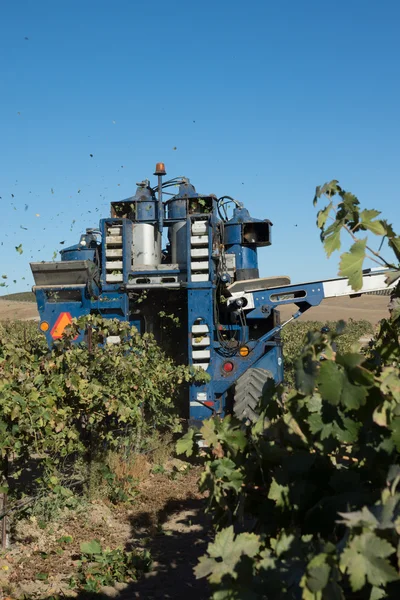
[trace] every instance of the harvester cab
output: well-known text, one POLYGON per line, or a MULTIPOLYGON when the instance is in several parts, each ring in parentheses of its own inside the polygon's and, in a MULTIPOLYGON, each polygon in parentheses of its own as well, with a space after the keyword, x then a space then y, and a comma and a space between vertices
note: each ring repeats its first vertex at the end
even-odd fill
MULTIPOLYGON (((130 322, 142 333, 150 331, 173 359, 209 373, 209 381, 199 381, 190 385, 188 392, 188 415, 192 422, 200 421, 213 413, 222 414, 231 409, 240 418, 254 418, 256 404, 270 378, 278 384, 283 381, 283 363, 280 332, 285 323, 280 322, 279 307, 285 304, 297 304, 297 311, 287 323, 328 297, 354 294, 346 279, 340 278, 292 285, 287 276, 259 278, 257 249, 271 244, 272 222, 253 218, 241 203, 230 197, 199 194, 187 178, 181 177, 163 181, 166 171, 163 163, 158 163, 155 172, 159 182, 152 188, 148 179, 137 184, 136 194, 126 200, 111 202, 111 216, 100 220, 98 229, 87 229, 77 244, 61 251, 61 261, 30 263, 35 281, 34 287, 41 321, 39 327, 46 335, 49 345, 62 336, 63 329, 74 318, 94 314, 130 322), (165 317, 170 316, 175 328, 172 334, 165 325, 165 317), (162 249, 163 232, 167 234, 168 246, 162 249), (178 191, 172 195, 168 190, 177 187, 178 191)), ((362 289, 356 294, 387 289, 385 270, 365 272, 362 289)), ((77 342, 84 338, 83 331, 77 342)))

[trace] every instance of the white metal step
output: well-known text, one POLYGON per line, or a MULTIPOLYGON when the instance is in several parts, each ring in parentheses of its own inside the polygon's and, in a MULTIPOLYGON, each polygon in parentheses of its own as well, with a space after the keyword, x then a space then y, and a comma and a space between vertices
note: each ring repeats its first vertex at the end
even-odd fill
POLYGON ((207 235, 200 235, 196 236, 192 236, 191 239, 191 246, 208 246, 208 241, 209 239, 207 235))
POLYGON ((121 282, 123 281, 123 275, 122 273, 120 274, 107 274, 106 278, 106 282, 108 283, 121 282))
POLYGON ((196 258, 204 258, 209 256, 208 247, 206 248, 192 248, 191 251, 191 257, 196 258))
POLYGON ((209 333, 209 329, 207 324, 196 324, 192 325, 192 333, 196 334, 200 334, 209 333))
POLYGON ((116 260, 114 261, 106 262, 106 269, 109 270, 115 270, 122 269, 123 267, 123 261, 116 260))
POLYGON ((200 347, 209 346, 210 344, 210 337, 204 336, 203 337, 199 336, 200 337, 193 337, 192 340, 192 346, 195 347, 200 347))
POLYGON ((192 274, 191 277, 191 281, 194 282, 199 282, 208 281, 209 279, 209 274, 207 273, 203 273, 205 274, 192 274))
POLYGON ((106 257, 109 258, 117 258, 122 257, 122 248, 106 248, 106 257))
POLYGON ((121 245, 122 243, 122 236, 107 236, 106 239, 106 244, 117 245, 121 245))
POLYGON ((208 369, 209 365, 209 363, 194 363, 193 366, 194 368, 199 369, 203 369, 205 372, 208 369))
POLYGON ((192 356, 193 360, 205 360, 210 359, 210 354, 211 354, 210 350, 193 350, 192 352, 192 356))
POLYGON ((204 271, 204 270, 208 271, 209 267, 209 262, 207 261, 196 261, 191 263, 191 270, 194 271, 199 270, 204 271))
POLYGON ((107 233, 107 234, 112 236, 115 235, 121 235, 121 227, 123 226, 116 226, 108 228, 107 233))
POLYGON ((191 229, 192 235, 203 235, 207 233, 208 223, 208 221, 193 221, 191 229))

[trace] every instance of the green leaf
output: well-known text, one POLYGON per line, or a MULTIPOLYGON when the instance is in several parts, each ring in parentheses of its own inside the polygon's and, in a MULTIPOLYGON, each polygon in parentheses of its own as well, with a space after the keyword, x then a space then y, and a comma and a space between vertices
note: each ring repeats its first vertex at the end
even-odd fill
POLYGON ((285 486, 280 484, 273 478, 272 482, 269 489, 268 498, 275 501, 277 507, 283 507, 288 506, 289 502, 288 503, 289 495, 289 486, 285 486))
POLYGON ((204 422, 200 430, 201 435, 203 436, 204 440, 208 446, 216 446, 218 443, 218 434, 217 436, 218 426, 219 422, 214 418, 210 418, 204 422))
POLYGON ((324 233, 322 238, 325 251, 328 257, 329 258, 334 251, 340 249, 341 245, 340 234, 341 236, 341 230, 343 223, 341 220, 340 222, 336 222, 326 229, 324 233))
POLYGON ((342 517, 342 520, 337 521, 338 523, 346 525, 346 527, 350 528, 361 527, 368 527, 372 529, 378 527, 379 523, 377 519, 370 511, 365 505, 361 510, 357 511, 350 512, 344 513, 339 512, 338 515, 342 517))
POLYGON ((35 579, 38 580, 44 581, 48 580, 49 575, 46 573, 40 572, 35 575, 35 579))
POLYGON ((80 545, 80 549, 83 554, 93 555, 94 554, 101 554, 102 550, 102 548, 99 541, 97 540, 93 540, 89 542, 82 542, 80 545))
POLYGON ((393 238, 389 240, 389 246, 391 247, 395 254, 398 261, 399 260, 400 262, 400 238, 398 235, 397 237, 393 237, 393 238))
POLYGON ((371 210, 366 209, 360 212, 360 216, 361 222, 364 227, 369 230, 374 234, 384 236, 386 232, 384 225, 381 221, 372 221, 381 214, 379 211, 373 209, 371 210))
POLYGON ((194 570, 197 579, 203 578, 208 576, 213 573, 216 565, 216 561, 214 559, 207 556, 201 556, 197 565, 194 570))
POLYGON ((292 534, 287 535, 285 531, 282 531, 279 536, 274 545, 274 550, 277 556, 279 557, 283 554, 289 551, 294 540, 295 536, 292 534))
POLYGON ((23 252, 22 244, 19 244, 19 245, 15 247, 15 250, 21 255, 23 252))
POLYGON ((400 270, 392 270, 388 272, 385 279, 386 284, 389 285, 396 281, 396 280, 400 278, 400 270))
POLYGON ((329 565, 326 562, 327 554, 319 554, 313 558, 307 566, 307 586, 311 592, 315 594, 325 589, 328 583, 331 569, 329 565))
POLYGON ((319 211, 317 215, 317 226, 322 229, 324 227, 327 220, 329 216, 329 214, 332 208, 333 204, 331 201, 324 209, 319 211))
POLYGON ((339 368, 334 361, 324 361, 321 365, 317 379, 318 389, 323 399, 334 405, 338 405, 340 402, 344 380, 344 373, 339 368))
POLYGON ((367 239, 366 239, 356 241, 351 247, 349 252, 345 253, 341 256, 339 276, 340 275, 349 279, 349 284, 355 292, 362 288, 362 268, 365 257, 367 239))
POLYGON ((295 375, 296 387, 298 391, 305 395, 311 395, 314 391, 316 378, 320 364, 318 361, 314 360, 310 353, 297 359, 295 363, 295 375))
POLYGON ((347 571, 353 592, 362 589, 367 581, 372 585, 378 587, 390 582, 400 580, 397 570, 385 559, 396 551, 390 543, 371 532, 354 537, 348 546, 341 555, 341 568, 347 571))
POLYGON ((209 544, 207 550, 209 557, 202 557, 198 565, 195 569, 196 578, 204 577, 210 575, 209 579, 211 583, 219 583, 225 575, 231 575, 235 580, 237 577, 236 567, 243 555, 250 557, 254 557, 258 552, 260 548, 260 538, 256 534, 250 533, 241 533, 234 538, 233 525, 217 533, 214 543, 209 544))
POLYGON ((373 587, 372 587, 370 596, 369 600, 380 600, 383 598, 387 598, 387 595, 385 590, 375 586, 373 587))
POLYGON ((368 394, 368 390, 364 387, 359 385, 354 385, 350 382, 346 376, 345 376, 343 380, 343 385, 341 397, 341 404, 349 409, 357 409, 364 405, 368 394))
POLYGON ((318 200, 323 194, 330 198, 342 190, 338 184, 338 180, 333 180, 321 186, 317 186, 315 194, 313 201, 313 205, 316 206, 318 200))
POLYGON ((193 454, 194 442, 194 438, 195 430, 191 428, 187 433, 177 440, 176 445, 176 451, 178 455, 185 454, 188 458, 193 454))

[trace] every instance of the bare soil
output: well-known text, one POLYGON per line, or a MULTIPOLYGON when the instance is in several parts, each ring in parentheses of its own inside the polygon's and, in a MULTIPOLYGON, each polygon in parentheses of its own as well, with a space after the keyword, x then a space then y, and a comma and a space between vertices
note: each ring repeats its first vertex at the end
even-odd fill
MULTIPOLYGON (((390 298, 383 296, 374 296, 364 295, 362 296, 353 298, 345 297, 328 299, 322 302, 319 306, 309 309, 300 319, 305 320, 333 321, 342 319, 347 320, 351 318, 355 320, 366 320, 374 324, 378 323, 382 319, 388 316, 387 306, 390 298)), ((19 302, 8 300, 0 300, 0 321, 9 320, 37 320, 39 319, 36 303, 26 302, 19 302)), ((287 305, 280 309, 282 320, 286 320, 299 309, 294 305, 287 305)))
POLYGON ((161 474, 148 473, 140 484, 138 497, 132 503, 116 506, 100 500, 82 506, 80 510, 68 511, 43 529, 35 517, 18 522, 13 533, 11 546, 7 551, 0 553, 0 596, 10 598, 49 599, 59 595, 65 598, 88 598, 84 593, 77 593, 69 588, 69 581, 76 571, 81 542, 98 538, 103 548, 149 549, 153 560, 151 570, 135 582, 101 588, 96 598, 117 597, 121 600, 146 599, 206 600, 209 596, 206 580, 196 580, 193 569, 207 547, 209 523, 204 513, 205 503, 204 497, 198 492, 198 483, 201 467, 191 467, 188 472, 181 473, 174 470, 161 474), (59 543, 62 536, 72 536, 71 544, 59 543), (40 580, 40 573, 48 575, 46 581, 40 580))
MULTIPOLYGON (((311 308, 302 315, 299 320, 306 321, 315 320, 324 322, 329 321, 346 320, 350 319, 357 320, 365 320, 370 322, 374 325, 378 323, 381 319, 389 317, 387 308, 389 301, 389 297, 385 296, 365 295, 352 298, 348 297, 330 298, 325 300, 318 306, 311 308)), ((280 308, 281 320, 283 321, 291 317, 298 309, 295 305, 291 304, 280 308)))
POLYGON ((32 302, 23 302, 8 300, 0 300, 0 321, 15 320, 39 320, 39 317, 37 309, 36 303, 32 302))

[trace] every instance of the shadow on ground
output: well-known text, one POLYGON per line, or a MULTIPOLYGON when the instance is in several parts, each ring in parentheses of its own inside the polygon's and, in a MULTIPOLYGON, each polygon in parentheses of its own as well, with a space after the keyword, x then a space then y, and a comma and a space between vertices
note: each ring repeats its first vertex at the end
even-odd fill
MULTIPOLYGON (((146 548, 150 550, 153 560, 152 571, 143 575, 139 581, 130 583, 121 591, 109 587, 109 593, 90 594, 82 592, 73 597, 78 600, 98 600, 113 597, 123 600, 139 599, 144 600, 163 599, 184 600, 207 600, 210 596, 207 583, 204 579, 196 580, 193 570, 200 556, 204 554, 209 541, 210 523, 205 513, 205 499, 190 498, 181 501, 169 500, 155 518, 154 513, 144 511, 132 517, 132 541, 126 549, 130 550, 141 545, 144 538, 147 538, 146 548)), ((46 600, 54 600, 53 597, 46 600)))

